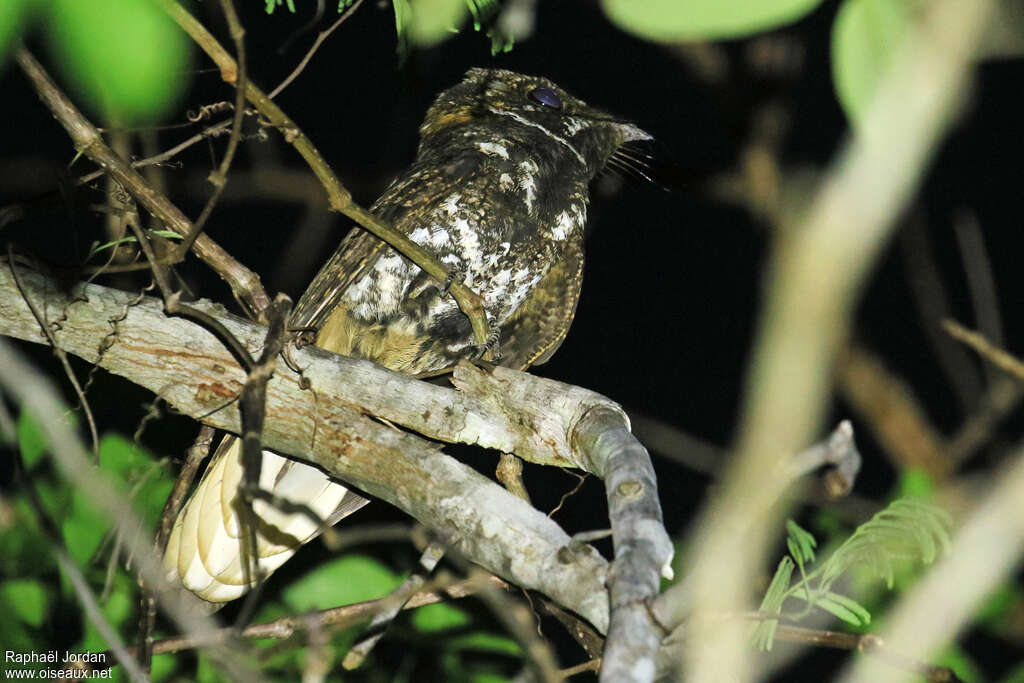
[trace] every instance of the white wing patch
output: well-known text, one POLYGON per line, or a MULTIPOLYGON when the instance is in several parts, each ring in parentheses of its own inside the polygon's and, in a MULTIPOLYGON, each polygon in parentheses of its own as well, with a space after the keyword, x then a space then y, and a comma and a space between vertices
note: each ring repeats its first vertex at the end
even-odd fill
POLYGON ((509 158, 509 154, 506 148, 501 144, 490 142, 480 142, 477 146, 480 151, 489 155, 495 155, 507 160, 509 158))
POLYGON ((528 159, 519 163, 519 168, 522 173, 520 180, 520 187, 525 193, 525 201, 528 212, 532 212, 533 208, 533 203, 536 198, 537 189, 536 176, 539 170, 538 165, 532 159, 528 159))

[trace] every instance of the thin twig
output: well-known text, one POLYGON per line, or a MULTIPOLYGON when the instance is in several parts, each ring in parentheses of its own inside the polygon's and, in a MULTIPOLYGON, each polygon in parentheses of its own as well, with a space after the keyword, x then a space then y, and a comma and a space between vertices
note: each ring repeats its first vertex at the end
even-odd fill
POLYGON ((943 440, 941 434, 935 429, 911 387, 887 367, 883 360, 862 346, 853 343, 838 357, 837 380, 844 397, 869 426, 889 457, 901 469, 920 467, 936 480, 944 480, 951 472, 951 462, 943 456, 943 440))
POLYGON ((266 311, 269 323, 262 352, 258 361, 247 369, 247 377, 239 398, 239 406, 241 417, 241 455, 243 466, 243 483, 236 498, 238 516, 243 528, 242 561, 243 572, 249 574, 244 578, 255 588, 246 600, 236 620, 236 629, 240 632, 252 617, 258 603, 259 588, 264 578, 259 564, 258 529, 258 520, 253 508, 253 493, 260 490, 259 484, 263 457, 261 445, 265 414, 267 385, 274 374, 277 359, 284 347, 286 336, 286 325, 291 309, 292 302, 285 294, 278 294, 273 303, 266 311))
MULTIPOLYGON (((125 544, 134 555, 136 565, 147 581, 161 589, 157 593, 161 606, 185 633, 200 634, 215 630, 213 621, 196 610, 199 601, 190 595, 162 589, 170 587, 152 552, 152 539, 146 539, 141 520, 111 481, 89 462, 77 437, 62 420, 63 405, 54 391, 38 372, 22 359, 6 340, 0 339, 0 382, 21 405, 37 417, 58 469, 64 478, 74 483, 76 490, 84 492, 97 509, 108 517, 125 535, 125 544)), ((253 683, 264 679, 238 656, 237 647, 229 654, 227 648, 215 644, 209 650, 212 660, 221 668, 236 678, 243 678, 253 683)))
POLYGON ((231 0, 221 0, 222 7, 236 51, 236 60, 238 67, 235 84, 236 92, 231 130, 224 157, 219 168, 210 174, 208 179, 214 185, 214 189, 188 235, 184 239, 178 249, 179 254, 183 256, 191 249, 192 245, 202 232, 227 183, 227 176, 241 138, 241 129, 245 111, 245 87, 247 80, 247 64, 245 54, 244 31, 231 0))
MULTIPOLYGON (((441 263, 406 235, 352 201, 351 195, 312 142, 292 120, 269 97, 249 81, 245 87, 246 99, 275 126, 283 132, 285 138, 305 160, 326 190, 330 208, 347 216, 377 237, 390 245, 438 282, 449 284, 451 273, 441 263)), ((175 0, 159 0, 160 4, 176 23, 199 45, 221 70, 226 79, 238 69, 230 55, 209 31, 175 0)), ((448 290, 470 321, 477 344, 486 348, 492 336, 481 296, 461 282, 452 281, 448 290)))
POLYGON ((596 658, 577 665, 560 670, 559 673, 563 679, 566 679, 581 673, 591 672, 595 672, 600 670, 602 663, 602 658, 596 658))
POLYGON ((293 71, 273 90, 269 93, 268 98, 273 99, 278 95, 304 70, 315 53, 326 39, 359 8, 364 0, 356 0, 329 28, 321 32, 311 47, 303 58, 293 71))
POLYGON ((948 667, 935 666, 892 651, 881 638, 873 634, 854 634, 825 630, 811 629, 797 626, 780 624, 776 627, 775 639, 781 641, 806 644, 828 648, 860 652, 873 656, 897 668, 923 676, 929 682, 961 683, 961 679, 948 667))
POLYGON ((33 509, 40 527, 48 541, 60 567, 67 577, 89 620, 97 629, 110 646, 115 659, 124 666, 130 679, 138 683, 143 683, 148 680, 146 676, 128 651, 116 629, 108 621, 82 572, 68 552, 59 528, 44 506, 33 481, 29 478, 19 449, 15 449, 15 465, 20 481, 21 487, 29 504, 33 509))
MULTIPOLYGON (((154 190, 136 170, 110 150, 95 127, 84 117, 54 82, 35 58, 24 47, 18 46, 13 52, 16 61, 46 105, 70 135, 76 148, 110 173, 149 211, 160 219, 170 229, 183 236, 189 234, 192 224, 179 209, 162 194, 154 190)), ((245 304, 252 314, 257 315, 271 304, 257 275, 238 262, 206 235, 201 235, 193 245, 193 252, 227 281, 236 297, 245 304)))
MULTIPOLYGON (((323 610, 303 615, 292 615, 261 623, 247 626, 241 633, 243 639, 286 639, 309 629, 312 624, 342 630, 366 621, 379 611, 388 607, 392 598, 388 597, 323 610)), ((477 578, 454 580, 446 578, 431 583, 405 603, 403 609, 412 609, 443 601, 448 598, 459 599, 474 595, 489 585, 499 589, 507 589, 507 584, 492 575, 483 583, 477 578)), ((232 628, 225 628, 199 635, 176 636, 153 641, 153 654, 164 654, 204 647, 214 644, 228 642, 237 632, 232 628)))
POLYGON ((61 364, 78 398, 90 430, 94 457, 98 463, 99 457, 99 444, 97 427, 90 406, 64 351, 57 343, 54 335, 43 314, 27 294, 23 286, 19 276, 13 251, 13 245, 9 243, 7 247, 8 260, 14 281, 23 299, 35 318, 41 330, 46 337, 55 356, 61 364))
MULTIPOLYGON (((186 460, 164 505, 158 527, 154 546, 158 557, 164 557, 168 540, 176 518, 202 461, 207 457, 215 432, 214 428, 203 425, 187 454, 186 460)), ((142 594, 140 602, 138 660, 147 676, 151 670, 153 641, 152 632, 156 616, 156 598, 153 591, 146 582, 142 581, 142 594)))
POLYGON ((943 320, 943 327, 953 338, 962 342, 973 349, 980 355, 1001 370, 1019 380, 1024 381, 1024 363, 1016 357, 998 346, 993 344, 980 333, 970 330, 952 320, 943 320))
POLYGON ((419 563, 425 572, 415 572, 409 576, 386 599, 391 599, 391 606, 385 608, 377 613, 366 628, 359 641, 354 644, 344 658, 342 665, 347 671, 359 667, 382 637, 396 617, 414 595, 421 591, 427 580, 427 575, 433 571, 444 555, 445 548, 441 543, 433 542, 423 551, 419 563))
POLYGON ((999 309, 999 298, 992 271, 991 262, 985 247, 983 236, 976 214, 964 212, 954 218, 953 226, 963 264, 973 309, 979 330, 996 345, 1004 345, 1003 326, 999 309))

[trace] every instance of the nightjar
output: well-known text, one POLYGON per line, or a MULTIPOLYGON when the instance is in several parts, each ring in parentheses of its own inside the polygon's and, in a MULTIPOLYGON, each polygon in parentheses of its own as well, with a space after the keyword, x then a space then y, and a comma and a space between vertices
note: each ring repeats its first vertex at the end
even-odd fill
MULTIPOLYGON (((584 228, 590 182, 627 142, 650 139, 640 128, 586 105, 546 79, 500 70, 472 68, 461 82, 440 94, 426 113, 415 161, 386 190, 371 209, 428 251, 484 299, 489 324, 498 334, 500 364, 521 369, 545 362, 562 342, 574 314, 582 279, 584 228)), ((445 368, 478 354, 469 322, 444 287, 387 245, 363 230, 353 230, 342 242, 295 306, 291 325, 317 330, 316 343, 327 350, 371 360, 396 371, 417 374, 445 368)), ((209 602, 225 602, 239 597, 251 587, 241 561, 240 524, 233 504, 242 475, 239 442, 231 437, 220 446, 202 480, 176 520, 165 557, 167 575, 209 602)), ((277 496, 306 505, 331 524, 368 502, 319 470, 265 450, 260 485, 277 496)), ((259 563, 266 576, 318 533, 309 515, 290 514, 257 500, 259 563)))

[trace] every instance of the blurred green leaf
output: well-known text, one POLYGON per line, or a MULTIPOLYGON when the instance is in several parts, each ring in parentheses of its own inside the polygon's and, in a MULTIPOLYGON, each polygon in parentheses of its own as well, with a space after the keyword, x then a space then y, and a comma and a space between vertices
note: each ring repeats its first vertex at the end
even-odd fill
POLYGON ((1024 662, 1022 662, 1014 669, 1009 672, 1006 677, 1000 680, 999 683, 1024 683, 1024 662))
POLYGON ((21 33, 26 23, 34 2, 33 0, 3 0, 0 4, 0 61, 4 58, 11 44, 21 33))
POLYGON ((401 579, 386 566, 369 557, 353 555, 339 558, 325 564, 288 586, 283 592, 284 601, 296 610, 303 611, 333 607, 382 597, 399 585, 401 579))
POLYGON ((183 91, 189 58, 189 45, 186 35, 150 0, 51 0, 49 36, 52 48, 78 93, 108 120, 119 125, 137 124, 154 120, 170 107, 183 91))
POLYGON ((177 668, 178 661, 179 657, 173 654, 155 655, 152 660, 151 681, 158 683, 168 678, 177 668))
POLYGON ((42 625, 48 602, 48 597, 44 583, 34 579, 10 579, 0 584, 0 599, 14 616, 31 626, 38 627, 42 625))
POLYGON ((73 496, 69 515, 61 525, 62 533, 68 552, 79 566, 86 566, 110 526, 109 521, 90 504, 87 495, 77 490, 73 496))
POLYGON ((1024 612, 1024 590, 1010 583, 1003 583, 990 592, 975 611, 974 621, 992 626, 1002 619, 1024 612))
POLYGON ((937 666, 948 667, 956 673, 959 680, 964 681, 979 682, 986 679, 982 671, 967 651, 957 645, 953 644, 943 651, 934 663, 937 666))
POLYGON ((453 650, 470 650, 515 656, 522 656, 522 649, 516 641, 505 636, 483 632, 477 632, 451 639, 446 645, 453 650))
MULTIPOLYGON (((760 612, 768 612, 779 613, 788 592, 793 571, 795 566, 792 557, 783 557, 778 566, 772 580, 760 605, 760 612)), ((774 636, 778 624, 777 620, 770 619, 759 622, 753 629, 752 637, 755 647, 761 651, 770 651, 773 646, 774 636)))
POLYGON ((823 595, 817 596, 813 604, 831 613, 840 619, 854 626, 860 626, 870 623, 871 617, 867 609, 851 598, 832 592, 823 595))
POLYGON ((38 461, 47 448, 47 445, 37 422, 26 412, 22 412, 19 417, 18 428, 18 444, 26 468, 32 468, 38 461))
POLYGON ((933 496, 935 489, 935 483, 931 476, 924 470, 919 468, 910 468, 903 471, 900 476, 897 487, 895 498, 914 498, 924 500, 928 500, 933 496))
POLYGON ((471 619, 463 610, 444 603, 436 603, 421 607, 415 610, 411 618, 411 622, 416 629, 423 632, 434 632, 464 626, 470 623, 471 619))
POLYGON ((509 683, 509 677, 500 675, 501 674, 486 672, 470 673, 470 679, 471 683, 509 683))
MULTIPOLYGON (((120 627, 130 623, 134 626, 134 618, 136 599, 136 584, 134 579, 125 573, 115 574, 113 588, 108 598, 101 606, 101 610, 109 622, 115 629, 123 634, 125 630, 120 627)), ((85 630, 84 636, 78 646, 79 651, 99 652, 109 649, 110 645, 91 622, 86 619, 84 626, 85 630)))
POLYGON ((221 677, 220 673, 210 660, 209 656, 200 651, 198 659, 198 664, 196 676, 197 683, 221 683, 221 677))
POLYGON ((139 445, 116 433, 103 434, 100 443, 99 458, 103 469, 114 476, 122 482, 130 482, 153 464, 152 457, 139 445))
POLYGON ((817 7, 822 0, 760 0, 753 2, 746 0, 688 0, 684 3, 677 0, 601 0, 601 5, 608 19, 619 28, 646 40, 672 43, 690 41, 737 38, 779 27, 794 22, 817 7))
POLYGON ((418 0, 407 4, 411 12, 408 26, 409 36, 412 43, 419 46, 428 47, 436 44, 444 40, 460 30, 469 14, 464 0, 418 0))
POLYGON ((838 99, 848 117, 855 126, 862 119, 872 99, 879 81, 892 59, 898 46, 910 25, 915 2, 907 0, 845 0, 840 7, 833 26, 831 53, 833 78, 838 99))

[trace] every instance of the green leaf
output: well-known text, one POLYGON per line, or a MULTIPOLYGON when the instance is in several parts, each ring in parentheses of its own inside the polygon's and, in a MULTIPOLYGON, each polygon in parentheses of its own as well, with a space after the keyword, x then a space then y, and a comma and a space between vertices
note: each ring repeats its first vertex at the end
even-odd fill
POLYGON ((897 498, 913 498, 927 500, 931 498, 935 491, 935 482, 928 472, 920 468, 912 468, 904 469, 901 473, 897 487, 897 498))
POLYGON ((69 515, 61 525, 62 533, 68 552, 79 566, 85 567, 99 545, 110 526, 108 519, 97 511, 89 502, 88 496, 80 491, 76 491, 73 496, 69 515))
POLYGON ((409 36, 412 43, 419 46, 428 47, 441 42, 460 30, 469 13, 464 0, 417 0, 409 5, 411 9, 411 20, 408 25, 409 36))
POLYGON ((948 552, 951 541, 949 535, 951 520, 948 514, 932 505, 912 499, 900 499, 893 502, 867 522, 859 526, 849 538, 813 573, 820 578, 820 587, 825 590, 844 572, 855 566, 865 566, 885 580, 890 589, 893 585, 895 574, 894 560, 904 559, 931 562, 938 554, 948 552))
MULTIPOLYGON (((788 557, 783 557, 778 566, 760 606, 760 611, 765 612, 779 613, 788 591, 794 567, 794 561, 788 557)), ((774 636, 778 622, 774 620, 765 620, 756 624, 751 635, 756 648, 761 651, 768 651, 772 649, 774 636)))
POLYGON ((33 0, 3 0, 0 4, 0 64, 13 41, 20 35, 26 23, 33 5, 33 0))
MULTIPOLYGON (((265 0, 265 10, 267 14, 272 14, 275 8, 281 5, 284 0, 265 0)), ((287 6, 290 13, 294 14, 296 10, 294 4, 294 0, 286 0, 287 6)))
POLYGON ((328 562, 290 585, 283 592, 284 601, 298 611, 320 609, 380 598, 387 594, 400 584, 400 578, 386 566, 371 558, 359 555, 351 555, 328 562))
POLYGON ((18 444, 26 468, 32 468, 39 460, 47 449, 47 445, 37 422, 26 412, 21 412, 18 423, 18 444))
POLYGON ((79 95, 108 120, 118 125, 145 123, 156 119, 172 105, 183 92, 189 59, 189 43, 186 36, 152 0, 51 0, 49 37, 51 46, 79 95))
POLYGON ((856 126, 863 119, 879 82, 911 24, 913 9, 917 3, 907 0, 845 0, 839 9, 833 27, 831 51, 833 76, 837 97, 848 118, 856 126))
POLYGON ((814 605, 831 613, 842 620, 855 626, 861 626, 870 623, 871 617, 867 609, 851 598, 836 593, 828 592, 823 595, 817 596, 814 601, 814 605))
POLYGON ((464 626, 470 623, 470 618, 464 611, 453 606, 443 603, 436 603, 421 607, 415 610, 411 618, 411 622, 416 629, 423 632, 434 632, 464 626))
MULTIPOLYGON (((958 681, 984 681, 986 677, 981 668, 966 650, 954 643, 941 653, 933 663, 937 666, 948 667, 956 673, 958 681)), ((1023 675, 1020 683, 1024 683, 1023 675)))
POLYGON ((504 636, 483 632, 476 632, 451 639, 447 645, 454 650, 469 650, 516 656, 522 656, 522 649, 516 641, 504 636))
POLYGON ((802 568, 807 564, 815 560, 815 554, 814 549, 817 544, 816 540, 813 535, 802 528, 792 520, 787 520, 786 525, 788 534, 787 545, 790 552, 797 564, 802 568))
POLYGON ((601 0, 601 6, 609 20, 619 28, 646 40, 673 43, 737 38, 773 29, 796 21, 817 7, 822 0, 759 0, 755 3, 748 0, 688 0, 684 3, 677 0, 601 0))
POLYGON ((48 596, 45 586, 42 582, 34 579, 11 579, 0 584, 0 599, 15 617, 28 624, 35 627, 41 627, 47 610, 48 596))
MULTIPOLYGON (((114 586, 108 598, 101 606, 101 611, 115 630, 121 631, 120 627, 133 620, 137 600, 135 592, 136 585, 134 579, 123 573, 115 575, 114 586)), ((110 644, 105 639, 91 621, 86 620, 84 635, 78 647, 81 651, 99 652, 109 648, 110 644)))
MULTIPOLYGON (((87 255, 84 260, 87 261, 100 252, 110 248, 127 244, 132 244, 137 242, 137 238, 133 235, 128 235, 119 239, 101 244, 97 241, 93 242, 87 255)), ((170 239, 183 239, 181 235, 169 230, 147 230, 148 234, 170 239)))
POLYGON ((155 655, 152 660, 152 669, 150 678, 153 683, 158 683, 168 678, 176 671, 179 658, 173 654, 155 655))

